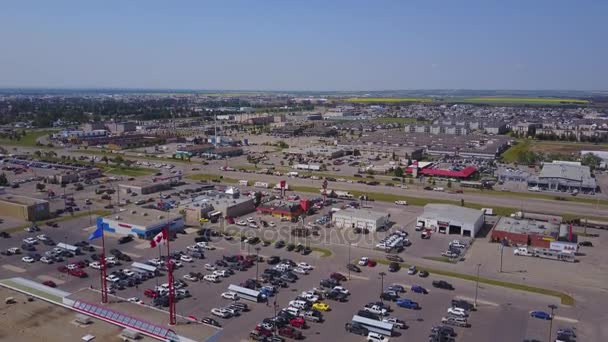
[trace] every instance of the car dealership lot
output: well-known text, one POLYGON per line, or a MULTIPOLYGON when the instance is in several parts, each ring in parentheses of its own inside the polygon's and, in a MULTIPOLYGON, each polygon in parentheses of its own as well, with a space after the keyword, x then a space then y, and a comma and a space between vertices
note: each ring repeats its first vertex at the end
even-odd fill
MULTIPOLYGON (((347 333, 343 328, 344 324, 350 321, 354 313, 368 303, 379 300, 380 286, 379 272, 383 271, 388 274, 383 278, 385 287, 394 283, 405 285, 407 292, 400 297, 417 301, 423 309, 414 311, 398 307, 391 303, 394 310, 390 315, 404 320, 410 328, 400 332, 407 338, 414 340, 425 340, 432 326, 438 324, 454 296, 462 296, 473 301, 476 283, 436 277, 432 274, 427 278, 421 278, 417 275, 410 275, 403 269, 395 273, 388 272, 386 266, 380 264, 375 267, 362 267, 362 273, 352 274, 352 279, 342 283, 352 294, 346 303, 327 301, 332 310, 324 314, 325 323, 309 323, 310 328, 302 330, 307 339, 316 340, 338 339, 343 340, 357 340, 361 337, 347 333), (432 288, 431 281, 440 279, 448 280, 455 288, 454 292, 432 288), (430 291, 427 295, 410 293, 410 285, 421 285, 430 291)), ((465 341, 474 336, 476 341, 479 336, 501 341, 497 336, 505 336, 504 341, 522 340, 526 337, 542 337, 547 328, 547 322, 529 318, 528 311, 544 308, 555 301, 549 297, 539 296, 481 285, 478 291, 479 310, 471 314, 471 328, 457 328, 459 341, 465 341), (515 323, 508 326, 499 324, 505 317, 515 323)), ((299 275, 300 280, 281 290, 276 297, 270 297, 270 305, 247 303, 252 309, 238 317, 227 319, 215 318, 223 325, 222 340, 244 340, 251 329, 264 318, 273 316, 275 298, 279 308, 283 308, 301 292, 319 286, 319 281, 337 271, 345 274, 344 265, 347 259, 341 250, 326 258, 315 252, 306 256, 276 248, 272 245, 265 247, 260 247, 259 255, 266 257, 275 255, 298 262, 303 261, 313 266, 314 270, 308 275, 299 275)), ((179 300, 176 311, 182 316, 209 317, 211 308, 229 305, 230 301, 219 296, 226 291, 229 284, 238 284, 249 278, 255 278, 256 265, 245 271, 236 271, 235 275, 222 279, 220 283, 198 282, 188 282, 188 289, 192 297, 179 300)), ((57 279, 59 287, 65 290, 72 291, 91 286, 99 288, 98 270, 84 268, 90 278, 79 279, 57 271, 58 264, 47 265, 39 262, 28 264, 21 261, 19 256, 2 256, 4 264, 15 267, 13 269, 1 268, 0 273, 4 278, 18 275, 40 281, 44 279, 57 279), (15 268, 24 269, 16 273, 15 268)), ((86 239, 90 233, 88 217, 61 223, 59 228, 42 227, 42 233, 17 232, 9 239, 0 239, 1 250, 20 245, 23 238, 43 233, 57 242, 65 241, 72 243, 86 239)), ((192 263, 183 262, 184 266, 175 271, 176 280, 191 272, 211 273, 204 269, 205 263, 211 263, 225 255, 255 253, 255 246, 248 247, 236 238, 230 242, 223 239, 211 243, 217 249, 205 251, 205 260, 194 259, 192 263)), ((134 261, 144 262, 158 256, 158 249, 149 248, 146 241, 139 240, 119 245, 114 234, 106 234, 106 250, 117 248, 133 257, 134 261)), ((115 294, 123 298, 138 297, 148 304, 152 301, 143 294, 144 290, 166 282, 166 277, 157 277, 146 281, 136 287, 129 287, 115 294)), ((186 246, 193 244, 195 234, 180 235, 171 244, 171 249, 186 251, 186 246)), ((353 249, 350 257, 354 260, 366 255, 364 249, 353 249)), ((111 268, 110 272, 131 266, 128 262, 111 268)), ((257 266, 260 275, 269 265, 263 262, 257 266)), ((53 248, 41 244, 37 246, 37 253, 53 248)), ((72 261, 86 259, 92 253, 88 253, 68 260, 72 261)), ((568 309, 562 309, 560 315, 568 316, 568 309)), ((100 241, 96 240, 92 243, 97 246, 100 241)))

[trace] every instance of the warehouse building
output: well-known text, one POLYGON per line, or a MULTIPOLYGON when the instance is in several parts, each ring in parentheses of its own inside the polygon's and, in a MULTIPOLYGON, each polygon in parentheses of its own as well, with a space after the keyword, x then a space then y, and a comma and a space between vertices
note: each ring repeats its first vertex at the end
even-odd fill
POLYGON ((495 225, 492 231, 491 237, 492 241, 497 242, 505 241, 509 245, 524 245, 550 249, 551 241, 576 241, 574 236, 570 235, 569 225, 562 222, 561 217, 557 216, 525 213, 526 214, 517 213, 516 217, 501 217, 495 225))
POLYGON ((119 190, 124 193, 135 193, 139 195, 149 194, 167 190, 171 188, 171 182, 167 181, 149 182, 134 182, 136 181, 126 184, 119 184, 119 190))
POLYGON ((2 194, 0 197, 0 217, 5 216, 13 217, 19 219, 29 221, 37 221, 46 219, 50 217, 49 201, 23 196, 8 194, 2 194))
POLYGON ((424 229, 429 229, 438 233, 453 234, 470 237, 474 237, 482 227, 484 223, 484 216, 482 211, 453 205, 443 204, 428 204, 424 207, 424 211, 417 219, 417 227, 424 229))
POLYGON ((294 221, 298 219, 304 212, 301 202, 295 201, 274 200, 264 203, 257 207, 257 211, 264 214, 269 214, 275 217, 288 219, 294 221))
POLYGON ((134 235, 143 238, 149 238, 155 235, 165 227, 169 227, 169 230, 173 232, 182 230, 184 226, 184 220, 181 215, 156 210, 137 207, 133 207, 125 211, 109 215, 98 219, 98 224, 102 224, 105 231, 113 232, 122 235, 134 235))
POLYGON ((222 217, 230 217, 234 218, 246 215, 255 211, 254 198, 242 197, 234 198, 232 195, 214 191, 210 191, 203 196, 199 196, 190 200, 181 201, 177 209, 179 212, 183 211, 185 215, 186 224, 194 226, 199 224, 201 218, 205 218, 212 219, 222 217))
POLYGON ((388 227, 389 220, 389 216, 385 213, 373 211, 366 209, 346 209, 335 212, 332 216, 332 223, 339 228, 356 228, 367 229, 371 231, 377 231, 388 227))
POLYGON ((597 188, 597 183, 591 174, 590 168, 577 162, 554 161, 551 163, 545 163, 539 176, 533 176, 528 179, 528 186, 537 186, 541 189, 545 190, 560 191, 572 191, 577 190, 583 192, 595 192, 597 188))

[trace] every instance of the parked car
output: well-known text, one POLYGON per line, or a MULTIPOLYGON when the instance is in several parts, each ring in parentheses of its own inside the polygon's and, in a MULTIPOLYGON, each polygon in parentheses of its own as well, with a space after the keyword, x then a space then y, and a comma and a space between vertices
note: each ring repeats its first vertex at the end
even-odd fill
POLYGON ((361 271, 361 269, 355 265, 353 264, 347 264, 347 269, 353 272, 360 273, 361 271))
POLYGON ((388 268, 389 272, 395 272, 399 271, 400 267, 399 263, 395 262, 391 262, 388 268))
POLYGON ((338 281, 345 281, 347 280, 346 276, 345 276, 340 273, 334 272, 335 273, 331 273, 330 278, 334 279, 338 281))
POLYGON ((437 281, 433 281, 432 283, 433 287, 450 290, 454 290, 454 287, 449 283, 445 281, 441 280, 437 281))
POLYGON ((534 311, 530 312, 530 314, 531 317, 545 320, 551 320, 552 318, 552 316, 550 314, 543 311, 534 311))
POLYGON ((347 332, 359 335, 366 336, 369 332, 367 328, 360 324, 355 322, 356 323, 346 323, 345 325, 345 329, 347 332))
POLYGON ((417 285, 412 285, 411 290, 412 292, 422 294, 428 294, 428 292, 424 287, 417 285))
POLYGON ((418 303, 410 300, 408 299, 401 299, 396 301, 396 304, 401 307, 409 309, 418 309, 420 308, 418 303))

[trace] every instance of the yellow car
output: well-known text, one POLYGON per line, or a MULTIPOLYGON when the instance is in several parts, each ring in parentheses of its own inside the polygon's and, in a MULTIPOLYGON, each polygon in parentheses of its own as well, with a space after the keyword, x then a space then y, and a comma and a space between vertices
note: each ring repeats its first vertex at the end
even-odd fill
POLYGON ((200 218, 199 221, 199 223, 206 223, 210 221, 206 218, 200 218))
POLYGON ((313 308, 320 311, 327 311, 330 309, 328 304, 320 302, 317 302, 313 304, 312 307, 313 308))

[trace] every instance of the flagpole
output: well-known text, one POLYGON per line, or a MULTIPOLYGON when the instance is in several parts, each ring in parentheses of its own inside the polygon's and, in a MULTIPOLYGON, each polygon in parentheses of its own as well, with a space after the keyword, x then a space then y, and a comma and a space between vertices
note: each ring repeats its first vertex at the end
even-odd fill
POLYGON ((108 292, 106 278, 106 273, 105 240, 104 231, 102 223, 98 222, 98 228, 101 228, 102 247, 101 258, 101 273, 101 287, 102 303, 107 303, 108 301, 108 292))
POLYGON ((169 232, 169 225, 163 229, 165 229, 165 240, 167 247, 167 266, 168 270, 169 292, 169 310, 170 320, 169 325, 176 325, 175 298, 175 291, 173 281, 174 283, 173 276, 173 264, 171 260, 169 239, 170 241, 169 232))

